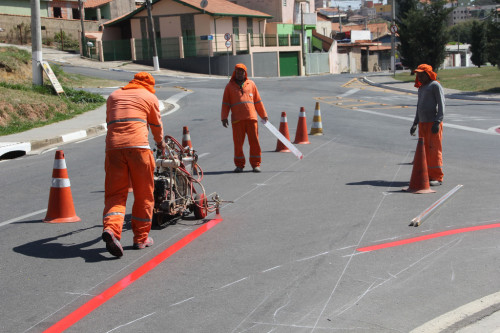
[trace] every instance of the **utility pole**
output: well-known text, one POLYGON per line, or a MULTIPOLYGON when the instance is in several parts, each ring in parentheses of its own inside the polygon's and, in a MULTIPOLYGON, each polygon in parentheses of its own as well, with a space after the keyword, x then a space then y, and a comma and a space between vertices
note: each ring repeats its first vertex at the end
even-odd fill
POLYGON ((148 13, 148 19, 149 33, 150 39, 153 49, 153 59, 154 71, 159 71, 159 65, 157 49, 155 32, 154 27, 152 15, 152 7, 151 0, 146 0, 146 5, 148 13))
POLYGON ((337 10, 339 19, 339 28, 341 34, 342 32, 342 20, 340 12, 340 8, 341 7, 337 6, 337 10))
POLYGON ((82 50, 85 54, 86 47, 85 40, 85 36, 84 17, 84 11, 83 0, 78 0, 79 9, 80 13, 81 29, 81 44, 82 50))
POLYGON ((41 31, 40 8, 40 0, 31 0, 31 28, 32 50, 32 69, 33 85, 43 85, 43 69, 41 64, 42 58, 42 47, 41 49, 42 42, 41 31))
POLYGON ((304 17, 303 6, 303 2, 300 2, 301 14, 301 31, 303 40, 302 41, 302 48, 303 60, 304 70, 306 67, 306 51, 307 37, 305 32, 304 17))
MULTIPOLYGON (((391 68, 393 72, 393 76, 395 76, 396 69, 395 68, 395 32, 391 30, 391 68)), ((392 0, 391 11, 392 22, 391 23, 391 27, 395 26, 395 0, 392 0)))

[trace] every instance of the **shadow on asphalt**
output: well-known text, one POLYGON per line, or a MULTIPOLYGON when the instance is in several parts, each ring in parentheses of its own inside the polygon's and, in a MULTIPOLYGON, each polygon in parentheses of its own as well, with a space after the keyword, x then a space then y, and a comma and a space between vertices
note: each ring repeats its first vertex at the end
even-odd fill
POLYGON ((13 248, 13 251, 27 256, 48 259, 65 259, 82 257, 87 262, 97 262, 111 259, 101 254, 108 253, 104 246, 96 249, 85 249, 102 241, 100 232, 98 237, 92 240, 77 244, 65 244, 61 242, 57 242, 58 239, 63 239, 68 236, 94 228, 103 228, 99 225, 94 226, 74 231, 59 235, 38 240, 13 248))
POLYGON ((409 182, 399 182, 380 180, 367 180, 365 181, 346 183, 346 185, 360 185, 369 186, 388 187, 404 187, 409 185, 409 182))

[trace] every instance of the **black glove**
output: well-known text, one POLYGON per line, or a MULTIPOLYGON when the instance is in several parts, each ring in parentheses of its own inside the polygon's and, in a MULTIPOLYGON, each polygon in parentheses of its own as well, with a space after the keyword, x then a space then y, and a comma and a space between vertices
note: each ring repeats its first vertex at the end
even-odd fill
POLYGON ((223 119, 222 121, 222 125, 226 128, 227 128, 229 123, 228 120, 229 119, 223 119))
POLYGON ((440 122, 434 122, 433 127, 432 125, 431 131, 433 134, 437 134, 439 132, 440 126, 440 122))
POLYGON ((417 124, 413 124, 410 130, 410 132, 411 136, 415 136, 415 132, 417 128, 417 124))

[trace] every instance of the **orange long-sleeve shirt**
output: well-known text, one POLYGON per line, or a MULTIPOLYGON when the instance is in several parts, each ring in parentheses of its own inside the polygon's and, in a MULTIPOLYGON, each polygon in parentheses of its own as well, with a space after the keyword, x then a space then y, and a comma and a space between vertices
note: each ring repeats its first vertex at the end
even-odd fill
POLYGON ((241 88, 234 80, 234 74, 233 77, 225 88, 222 102, 221 115, 221 120, 227 119, 230 111, 231 111, 231 122, 250 119, 258 121, 257 114, 262 118, 267 117, 267 113, 257 88, 255 84, 252 80, 246 79, 241 88))
POLYGON ((150 126, 155 142, 161 142, 163 138, 163 128, 160 115, 159 104, 157 97, 146 89, 119 89, 110 94, 107 100, 106 119, 108 130, 106 138, 106 150, 126 148, 150 148, 148 138, 148 129, 150 126))

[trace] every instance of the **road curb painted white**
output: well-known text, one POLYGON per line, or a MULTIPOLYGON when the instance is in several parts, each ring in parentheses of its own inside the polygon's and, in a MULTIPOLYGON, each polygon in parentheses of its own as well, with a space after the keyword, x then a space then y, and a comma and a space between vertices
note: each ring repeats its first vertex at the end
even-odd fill
MULTIPOLYGON (((33 151, 39 150, 48 146, 72 142, 95 136, 107 131, 107 123, 101 123, 101 124, 82 130, 72 132, 46 139, 34 140, 27 142, 0 142, 0 158, 4 155, 11 152, 24 152, 26 155, 33 151)), ((166 108, 165 103, 168 104, 168 100, 164 102, 159 100, 159 106, 160 112, 164 112, 166 108)), ((182 94, 176 101, 183 97, 186 94, 182 94)), ((176 108, 180 108, 177 104, 176 108)))
POLYGON ((442 315, 410 331, 410 333, 424 333, 442 332, 463 321, 463 325, 458 325, 461 327, 454 327, 453 332, 457 329, 471 325, 484 316, 480 316, 474 320, 472 318, 478 317, 476 315, 489 308, 492 308, 491 313, 495 312, 500 304, 500 292, 497 292, 462 306, 456 309, 442 315))
POLYGON ((19 151, 23 151, 28 154, 31 150, 31 143, 29 142, 0 142, 0 157, 10 152, 19 151))

